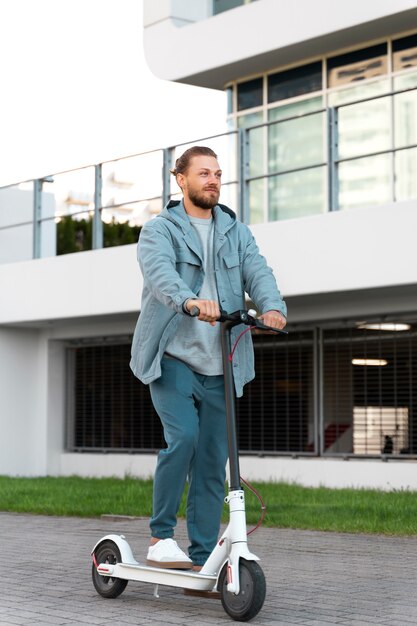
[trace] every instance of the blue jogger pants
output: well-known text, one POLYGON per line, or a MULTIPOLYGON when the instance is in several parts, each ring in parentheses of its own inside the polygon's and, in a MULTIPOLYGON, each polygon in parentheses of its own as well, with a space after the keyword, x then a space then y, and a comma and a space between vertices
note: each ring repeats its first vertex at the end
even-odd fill
POLYGON ((228 455, 223 376, 204 376, 193 371, 182 361, 165 356, 162 361, 162 376, 149 385, 153 404, 162 422, 167 448, 159 452, 154 480, 153 513, 150 524, 152 536, 163 539, 173 537, 180 500, 187 480, 189 484, 187 503, 187 528, 190 541, 189 555, 195 565, 203 565, 217 542, 225 491, 225 468, 228 455))

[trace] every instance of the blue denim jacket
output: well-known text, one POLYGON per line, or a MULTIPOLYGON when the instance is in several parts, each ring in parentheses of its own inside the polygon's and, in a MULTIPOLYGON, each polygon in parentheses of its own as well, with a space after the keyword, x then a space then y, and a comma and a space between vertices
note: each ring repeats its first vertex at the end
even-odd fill
MULTIPOLYGON (((182 315, 186 314, 183 309, 185 299, 196 299, 203 282, 204 274, 200 242, 187 216, 182 201, 170 201, 158 217, 146 223, 141 232, 138 244, 138 259, 144 279, 141 310, 134 334, 132 346, 131 370, 146 385, 161 376, 161 360, 168 342, 175 333, 182 315)), ((217 205, 213 211, 215 228, 214 237, 214 267, 220 308, 228 312, 245 308, 245 291, 261 312, 277 309, 286 317, 286 306, 281 296, 271 269, 260 254, 255 241, 248 227, 237 220, 234 213, 224 205, 217 205)), ((237 397, 242 395, 244 385, 254 378, 254 365, 253 348, 250 333, 246 333, 239 342, 232 361, 237 397)), ((232 331, 232 343, 242 330, 242 326, 237 326, 232 331)))

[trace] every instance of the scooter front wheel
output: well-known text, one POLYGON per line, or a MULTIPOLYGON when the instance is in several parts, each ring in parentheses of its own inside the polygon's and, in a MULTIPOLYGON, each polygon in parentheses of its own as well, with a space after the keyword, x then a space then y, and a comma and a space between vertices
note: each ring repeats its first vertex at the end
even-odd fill
MULTIPOLYGON (((95 589, 100 595, 106 598, 116 598, 123 592, 127 585, 128 581, 123 579, 115 578, 107 576, 103 576, 99 574, 94 563, 92 564, 92 578, 95 589)), ((95 559, 97 564, 109 564, 113 565, 121 562, 121 556, 119 548, 113 541, 107 540, 98 546, 95 552, 95 559)))
POLYGON ((261 568, 256 561, 249 561, 242 558, 239 564, 239 571, 240 589, 239 594, 230 593, 227 589, 228 580, 227 573, 227 561, 223 567, 219 577, 218 589, 221 595, 221 601, 224 609, 233 620, 238 621, 248 621, 258 614, 264 603, 266 592, 266 583, 264 574, 261 568))

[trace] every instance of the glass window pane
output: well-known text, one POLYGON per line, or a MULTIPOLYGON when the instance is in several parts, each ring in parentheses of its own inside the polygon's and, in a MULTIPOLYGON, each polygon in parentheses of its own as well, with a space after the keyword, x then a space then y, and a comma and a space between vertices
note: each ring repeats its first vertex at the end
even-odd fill
MULTIPOLYGON (((261 127, 248 131, 249 151, 249 177, 265 174, 264 153, 264 144, 265 128, 261 127)), ((262 124, 263 118, 262 112, 259 112, 237 117, 238 128, 248 128, 258 124, 262 124)))
POLYGON ((297 115, 302 115, 306 113, 321 109, 323 106, 323 100, 322 96, 317 96, 308 98, 287 104, 283 104, 279 106, 269 109, 268 116, 268 120, 271 121, 283 119, 297 115))
POLYGON ((103 224, 103 247, 109 247, 137 242, 139 229, 142 225, 161 211, 162 207, 162 178, 163 156, 162 149, 147 153, 104 163, 102 167, 102 204, 101 217, 103 224))
POLYGON ((339 158, 343 158, 385 150, 391 148, 391 104, 389 96, 372 101, 350 105, 339 108, 339 122, 338 126, 339 138, 339 158))
POLYGON ((162 177, 163 155, 162 150, 152 152, 104 163, 102 167, 102 204, 103 208, 160 197, 162 193, 162 177))
POLYGON ((392 42, 393 58, 393 69, 395 72, 417 66, 417 34, 416 34, 396 40, 392 42))
POLYGON ((413 367, 416 351, 415 334, 409 324, 410 333, 386 328, 395 320, 386 318, 373 320, 373 324, 356 323, 356 328, 323 329, 323 407, 324 421, 323 441, 327 453, 346 452, 373 454, 406 454, 415 453, 415 413, 412 409, 414 401, 415 376, 413 367))
POLYGON ((323 396, 323 443, 324 451, 328 453, 352 452, 353 447, 352 440, 352 393, 352 378, 351 349, 350 344, 339 342, 337 332, 325 330, 323 334, 324 338, 323 351, 323 379, 324 383, 323 396))
POLYGON ((44 183, 44 191, 53 195, 55 206, 55 215, 60 216, 80 214, 89 214, 94 208, 95 172, 94 167, 89 167, 58 174, 52 175, 52 182, 44 183))
POLYGON ((240 217, 238 214, 239 207, 238 204, 238 186, 234 182, 230 184, 226 184, 222 185, 221 190, 220 199, 219 197, 219 202, 227 206, 231 209, 240 217))
POLYGON ((266 221, 264 210, 264 199, 265 179, 257 179, 249 183, 249 223, 251 224, 262 223, 266 221))
POLYGON ((8 186, 0 189, 0 263, 8 263, 33 259, 33 218, 34 210, 33 183, 28 184, 8 186))
POLYGON ((387 44, 383 43, 378 45, 332 57, 327 60, 328 78, 328 85, 330 88, 349 83, 354 83, 386 74, 388 69, 387 44))
POLYGON ((394 107, 394 116, 395 124, 394 129, 395 147, 407 146, 411 144, 417 144, 417 89, 415 90, 401 93, 393 97, 394 107))
POLYGON ((335 106, 369 98, 371 98, 390 91, 390 82, 386 79, 380 80, 370 81, 365 84, 361 84, 360 86, 351 86, 346 88, 334 90, 328 94, 328 102, 329 106, 335 106))
POLYGON ((327 167, 322 167, 316 168, 273 177, 269 178, 269 220, 271 221, 296 218, 321 213, 326 210, 326 179, 327 167))
POLYGON ((265 173, 264 158, 264 148, 263 150, 264 142, 265 128, 261 127, 253 130, 248 131, 249 143, 249 176, 252 177, 261 175, 265 173))
POLYGON ((398 76, 394 77, 393 86, 393 91, 398 91, 404 89, 409 89, 417 87, 417 71, 412 71, 410 72, 406 72, 398 76))
POLYGON ((160 198, 154 200, 131 203, 113 208, 104 209, 100 212, 103 223, 103 248, 111 247, 128 244, 137 243, 141 226, 161 212, 162 202, 160 198))
POLYGON ((414 149, 402 150, 396 153, 395 158, 395 170, 396 192, 396 201, 408 200, 413 198, 417 198, 417 148, 412 148, 414 149))
POLYGON ((391 154, 385 154, 376 156, 363 158, 350 161, 339 164, 339 207, 343 209, 361 207, 372 205, 384 204, 391 200, 391 191, 390 187, 391 173, 391 154))
MULTIPOLYGON (((325 122, 324 113, 318 113, 305 117, 301 117, 269 126, 268 156, 269 160, 269 172, 274 172, 293 169, 300 167, 317 164, 324 161, 324 134, 325 122)), ((321 107, 321 98, 321 97, 269 110, 269 121, 277 120, 295 115, 299 115, 321 107)))
POLYGON ((247 385, 244 396, 238 399, 236 405, 239 428, 239 449, 252 452, 258 451, 282 452, 297 451, 310 453, 315 451, 315 431, 314 408, 315 404, 313 339, 311 330, 302 331, 291 328, 291 332, 285 339, 266 334, 254 334, 255 368, 263 374, 247 385))
POLYGON ((54 207, 56 227, 56 255, 88 250, 92 250, 92 220, 94 209, 95 172, 94 167, 89 167, 61 174, 53 175, 53 183, 44 183, 44 193, 50 197, 54 207))
POLYGON ((92 216, 88 213, 82 213, 80 214, 66 215, 56 218, 56 227, 57 247, 56 254, 60 255, 84 251, 92 249, 92 216))
POLYGON ((263 105, 263 78, 261 77, 237 85, 237 105, 238 111, 263 105))
POLYGON ((244 115, 239 116, 237 119, 237 128, 248 128, 255 125, 262 124, 263 119, 263 115, 261 111, 257 112, 244 115))
POLYGON ((322 62, 320 61, 311 64, 291 69, 268 76, 268 101, 269 103, 285 99, 293 98, 305 94, 322 90, 322 62))

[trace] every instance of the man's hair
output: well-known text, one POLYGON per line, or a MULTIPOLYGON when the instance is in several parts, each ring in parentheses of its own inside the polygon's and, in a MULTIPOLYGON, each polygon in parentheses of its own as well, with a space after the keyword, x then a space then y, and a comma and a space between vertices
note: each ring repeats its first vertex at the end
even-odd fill
POLYGON ((169 171, 175 176, 178 174, 184 174, 187 170, 190 164, 191 159, 195 156, 200 156, 200 155, 213 157, 217 159, 217 154, 211 149, 207 147, 203 146, 193 146, 185 151, 175 162, 175 167, 169 171))

